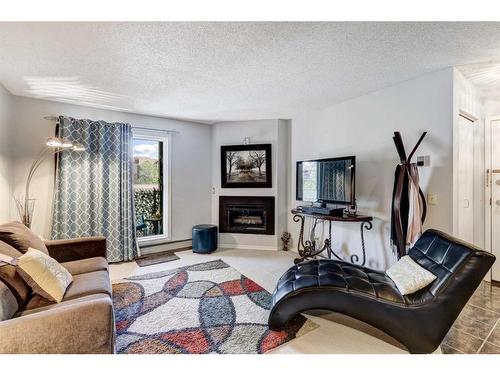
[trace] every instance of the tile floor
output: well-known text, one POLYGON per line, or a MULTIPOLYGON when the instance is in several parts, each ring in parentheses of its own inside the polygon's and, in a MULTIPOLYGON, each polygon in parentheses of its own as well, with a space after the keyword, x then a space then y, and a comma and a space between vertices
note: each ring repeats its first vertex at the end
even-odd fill
MULTIPOLYGON (((272 293, 278 279, 293 263, 294 253, 258 250, 222 249, 212 254, 194 254, 190 250, 176 253, 180 259, 175 261, 140 268, 134 261, 110 266, 111 279, 115 280, 132 275, 144 274, 217 259, 221 259, 272 293)), ((466 306, 436 353, 454 354, 465 353, 500 353, 500 287, 490 287, 489 283, 483 282, 466 306)), ((407 353, 394 343, 365 327, 364 332, 352 328, 336 314, 306 315, 319 325, 319 328, 280 347, 274 353, 376 353, 407 353)))
POLYGON ((500 354, 500 288, 484 281, 473 295, 452 327, 441 346, 442 352, 446 354, 500 354))

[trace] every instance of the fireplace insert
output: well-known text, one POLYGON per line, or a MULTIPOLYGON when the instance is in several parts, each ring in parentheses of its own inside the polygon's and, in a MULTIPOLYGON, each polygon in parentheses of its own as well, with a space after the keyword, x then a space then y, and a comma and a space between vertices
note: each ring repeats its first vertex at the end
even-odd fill
POLYGON ((219 199, 219 229, 221 233, 235 233, 258 234, 274 235, 274 197, 261 197, 221 196, 219 199))

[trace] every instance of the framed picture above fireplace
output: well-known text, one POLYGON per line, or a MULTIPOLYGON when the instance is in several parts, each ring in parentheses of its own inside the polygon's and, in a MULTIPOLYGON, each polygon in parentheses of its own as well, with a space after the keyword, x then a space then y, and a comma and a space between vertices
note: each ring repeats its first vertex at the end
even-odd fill
POLYGON ((268 188, 272 187, 272 172, 271 149, 271 144, 254 144, 250 145, 241 145, 221 146, 221 188, 268 188))

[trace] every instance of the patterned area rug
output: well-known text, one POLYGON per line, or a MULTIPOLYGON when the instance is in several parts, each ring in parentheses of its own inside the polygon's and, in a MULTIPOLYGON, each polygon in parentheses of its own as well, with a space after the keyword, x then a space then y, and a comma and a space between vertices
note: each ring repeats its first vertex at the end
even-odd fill
POLYGON ((250 279, 241 274, 221 260, 217 260, 165 271, 132 277, 116 282, 113 286, 113 299, 116 318, 117 342, 117 352, 134 354, 183 353, 229 353, 248 354, 263 353, 273 349, 317 327, 317 325, 301 315, 284 331, 277 332, 269 330, 267 323, 272 300, 272 295, 250 279))

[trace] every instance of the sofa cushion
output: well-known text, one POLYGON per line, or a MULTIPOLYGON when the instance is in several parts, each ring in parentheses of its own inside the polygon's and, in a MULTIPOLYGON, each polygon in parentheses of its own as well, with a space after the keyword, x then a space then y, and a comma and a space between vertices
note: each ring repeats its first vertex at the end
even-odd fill
POLYGON ((43 305, 39 307, 26 310, 21 310, 17 312, 14 316, 16 318, 33 314, 40 313, 38 312, 53 310, 77 304, 83 302, 96 300, 104 298, 111 298, 109 295, 100 293, 98 294, 94 294, 62 302, 59 304, 53 303, 49 301, 47 305, 43 305))
POLYGON ((113 353, 115 328, 113 316, 113 310, 111 298, 107 295, 99 294, 58 304, 54 304, 44 309, 20 312, 14 318, 0 323, 0 353, 21 354, 25 353, 38 354, 84 354, 113 353))
POLYGON ((19 306, 15 297, 8 287, 0 281, 0 322, 11 318, 18 310, 19 306))
POLYGON ((17 250, 22 253, 26 253, 29 248, 33 248, 48 254, 48 251, 42 239, 38 237, 35 233, 21 223, 15 221, 0 225, 0 240, 8 244, 13 247, 17 250))
POLYGON ((89 258, 80 260, 72 261, 61 263, 72 275, 77 275, 97 271, 108 271, 108 264, 105 258, 99 257, 95 257, 93 258, 89 258))
MULTIPOLYGON (((63 302, 89 295, 103 293, 110 296, 112 295, 110 279, 107 271, 96 271, 77 275, 74 275, 72 284, 68 288, 65 295, 64 294, 63 302)), ((38 295, 34 295, 28 303, 26 307, 26 310, 43 307, 54 303, 38 295)))

